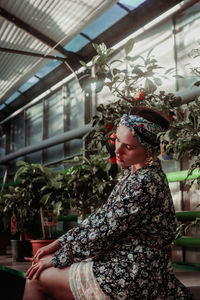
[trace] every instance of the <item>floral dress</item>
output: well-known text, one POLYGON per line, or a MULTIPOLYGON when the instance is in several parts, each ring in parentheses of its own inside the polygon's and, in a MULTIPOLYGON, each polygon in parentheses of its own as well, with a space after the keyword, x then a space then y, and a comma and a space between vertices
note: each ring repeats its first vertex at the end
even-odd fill
POLYGON ((112 299, 148 299, 189 300, 193 299, 192 295, 174 275, 170 259, 170 246, 175 236, 175 231, 177 225, 174 208, 170 191, 166 177, 161 167, 160 161, 156 161, 153 165, 136 170, 133 174, 129 174, 130 170, 126 170, 124 174, 114 188, 107 202, 78 226, 70 230, 58 239, 63 247, 53 255, 52 262, 55 267, 62 267, 69 266, 75 262, 79 262, 92 257, 93 265, 93 272, 96 279, 103 292, 112 299))

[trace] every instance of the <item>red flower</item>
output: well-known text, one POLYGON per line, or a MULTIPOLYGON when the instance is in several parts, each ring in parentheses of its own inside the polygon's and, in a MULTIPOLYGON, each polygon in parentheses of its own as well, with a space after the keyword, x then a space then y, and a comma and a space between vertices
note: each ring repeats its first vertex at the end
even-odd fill
POLYGON ((115 144, 116 134, 117 133, 112 133, 109 137, 111 138, 107 140, 109 141, 107 142, 114 144, 115 144))
POLYGON ((170 111, 169 114, 169 118, 172 122, 175 118, 175 113, 172 111, 170 111))
POLYGON ((114 157, 109 158, 109 160, 111 163, 115 163, 116 165, 116 156, 112 156, 114 157))
POLYGON ((143 100, 145 95, 144 92, 138 91, 135 95, 135 99, 136 101, 143 100))
POLYGON ((113 125, 109 124, 106 124, 106 130, 107 128, 106 133, 110 132, 113 128, 113 125))

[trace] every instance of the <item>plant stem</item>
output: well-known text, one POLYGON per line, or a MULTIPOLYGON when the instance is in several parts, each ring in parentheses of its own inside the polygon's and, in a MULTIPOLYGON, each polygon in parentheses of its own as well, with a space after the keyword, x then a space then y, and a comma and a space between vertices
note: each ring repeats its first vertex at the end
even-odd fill
POLYGON ((44 220, 43 209, 44 208, 40 207, 40 214, 41 222, 43 237, 43 239, 46 239, 46 230, 45 232, 44 220))
POLYGON ((22 209, 18 210, 20 211, 20 240, 24 239, 23 238, 23 220, 22 209))

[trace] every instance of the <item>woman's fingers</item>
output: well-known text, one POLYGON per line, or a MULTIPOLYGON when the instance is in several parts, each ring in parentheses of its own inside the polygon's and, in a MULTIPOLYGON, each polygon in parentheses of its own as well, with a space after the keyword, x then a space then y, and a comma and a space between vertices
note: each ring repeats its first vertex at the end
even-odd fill
POLYGON ((36 280, 39 279, 40 273, 43 271, 41 270, 47 269, 43 266, 39 266, 35 273, 34 274, 32 278, 32 279, 36 280))
POLYGON ((34 259, 34 257, 24 257, 25 260, 30 261, 32 262, 34 259))
POLYGON ((34 265, 33 265, 28 269, 26 273, 26 277, 29 279, 32 279, 33 275, 34 275, 38 268, 38 265, 36 264, 34 265))
POLYGON ((40 275, 41 272, 45 269, 53 266, 51 261, 51 257, 46 257, 46 260, 45 258, 40 260, 38 263, 33 263, 31 267, 27 270, 26 275, 27 278, 30 279, 38 279, 40 275))

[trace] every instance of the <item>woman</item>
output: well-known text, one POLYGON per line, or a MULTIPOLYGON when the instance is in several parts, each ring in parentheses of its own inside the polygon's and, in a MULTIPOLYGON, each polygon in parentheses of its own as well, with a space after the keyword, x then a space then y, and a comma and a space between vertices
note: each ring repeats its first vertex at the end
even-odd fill
POLYGON ((24 296, 24 300, 33 299, 46 299, 50 297, 61 300, 79 300, 138 299, 177 299, 192 300, 192 295, 174 276, 170 260, 170 246, 175 236, 176 224, 175 212, 170 191, 166 177, 162 170, 158 157, 160 145, 157 137, 158 133, 168 128, 168 121, 160 114, 150 109, 139 107, 133 110, 129 115, 123 115, 117 128, 115 149, 117 164, 124 168, 124 173, 112 192, 107 202, 78 226, 69 231, 53 243, 38 250, 37 254, 31 260, 33 264, 26 273, 27 279, 24 296))

